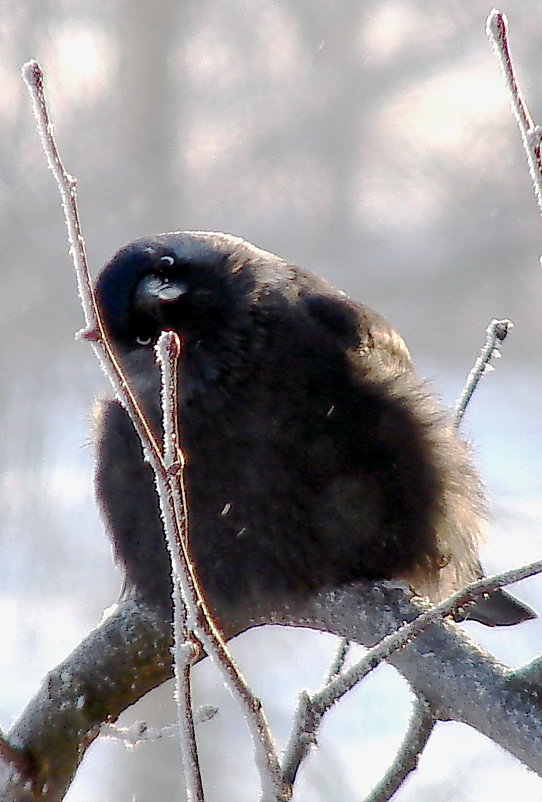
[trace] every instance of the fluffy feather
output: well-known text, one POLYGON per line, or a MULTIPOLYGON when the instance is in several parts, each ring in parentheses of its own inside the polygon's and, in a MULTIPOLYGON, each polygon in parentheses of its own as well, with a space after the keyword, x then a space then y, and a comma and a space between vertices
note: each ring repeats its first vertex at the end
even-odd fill
MULTIPOLYGON (((414 373, 404 341, 382 317, 368 307, 355 303, 325 280, 233 236, 199 232, 177 232, 136 241, 117 252, 98 278, 96 294, 112 343, 152 425, 160 430, 159 378, 152 347, 163 327, 178 331, 184 346, 179 368, 180 422, 185 453, 191 551, 206 595, 220 622, 226 621, 232 610, 291 598, 364 578, 402 578, 435 602, 481 575, 477 554, 483 505, 480 485, 464 443, 456 435, 448 415, 414 373)), ((170 578, 153 479, 127 415, 116 401, 102 403, 98 433, 97 493, 117 552, 125 570, 127 591, 142 593, 150 602, 166 608, 170 603, 170 578)), ((533 614, 505 593, 498 592, 500 610, 493 619, 490 598, 479 618, 486 623, 515 623, 533 614)))

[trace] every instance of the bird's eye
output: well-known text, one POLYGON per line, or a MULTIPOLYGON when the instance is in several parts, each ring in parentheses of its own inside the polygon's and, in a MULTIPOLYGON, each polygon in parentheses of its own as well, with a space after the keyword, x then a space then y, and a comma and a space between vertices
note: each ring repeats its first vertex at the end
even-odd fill
POLYGON ((141 346, 147 346, 151 344, 152 342, 152 337, 148 336, 144 336, 138 335, 135 339, 137 344, 141 346))
POLYGON ((162 257, 161 257, 160 261, 164 262, 169 265, 172 266, 175 262, 174 258, 171 256, 164 256, 162 257))

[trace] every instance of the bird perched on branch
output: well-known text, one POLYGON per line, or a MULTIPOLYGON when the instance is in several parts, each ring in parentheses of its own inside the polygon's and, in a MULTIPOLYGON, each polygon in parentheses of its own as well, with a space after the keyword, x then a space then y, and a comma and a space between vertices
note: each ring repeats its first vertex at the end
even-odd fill
MULTIPOLYGON (((449 417, 414 374, 405 343, 384 318, 366 306, 356 303, 323 279, 237 237, 219 233, 175 232, 138 240, 120 249, 104 268, 96 284, 97 299, 111 343, 152 427, 160 433, 160 379, 153 348, 162 329, 176 330, 183 344, 179 368, 179 414, 189 512, 189 545, 202 588, 220 626, 225 627, 234 610, 285 603, 362 579, 402 579, 435 602, 482 575, 477 554, 483 507, 479 482, 464 443, 459 439, 449 417)), ((116 551, 125 571, 125 592, 137 594, 166 611, 171 606, 171 578, 153 476, 127 413, 116 400, 102 403, 98 429, 97 492, 116 551)), ((489 625, 512 624, 534 617, 531 610, 500 589, 470 609, 469 617, 489 625)))

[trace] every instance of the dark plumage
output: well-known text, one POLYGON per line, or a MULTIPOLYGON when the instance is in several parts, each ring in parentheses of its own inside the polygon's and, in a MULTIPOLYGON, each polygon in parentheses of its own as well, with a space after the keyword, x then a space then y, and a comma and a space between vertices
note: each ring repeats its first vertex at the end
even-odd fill
MULTIPOLYGON (((404 341, 378 313, 350 299, 323 279, 231 235, 181 231, 135 241, 118 251, 97 280, 97 297, 112 343, 154 429, 160 431, 159 378, 152 348, 162 328, 176 329, 184 345, 179 368, 180 422, 186 459, 190 546, 204 591, 222 627, 235 610, 289 599, 364 578, 402 578, 435 601, 481 575, 477 555, 481 514, 480 487, 464 444, 458 439, 449 419, 414 374, 404 341)), ((116 401, 102 403, 98 437, 97 491, 117 554, 125 568, 127 591, 140 593, 149 603, 170 608, 169 570, 152 474, 127 414, 116 401)), ((499 592, 472 608, 471 617, 489 624, 510 624, 532 617, 532 613, 505 593, 499 592)))

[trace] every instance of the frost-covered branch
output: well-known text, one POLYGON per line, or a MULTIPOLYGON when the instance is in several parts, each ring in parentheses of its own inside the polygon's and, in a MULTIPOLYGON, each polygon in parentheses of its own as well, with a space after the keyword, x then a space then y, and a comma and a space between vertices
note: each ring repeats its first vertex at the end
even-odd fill
MULTIPOLYGON (((175 640, 187 630, 198 637, 206 652, 217 664, 233 696, 240 702, 253 738, 256 765, 259 770, 264 801, 289 799, 291 791, 282 784, 276 748, 260 702, 255 698, 234 661, 207 607, 190 557, 187 524, 188 511, 184 481, 184 460, 179 433, 177 389, 178 374, 177 362, 182 348, 177 334, 171 331, 163 331, 155 349, 161 370, 164 443, 164 458, 166 477, 156 474, 163 519, 173 569, 174 587, 180 587, 183 602, 175 595, 175 640), (182 616, 178 614, 182 606, 182 616)), ((189 677, 177 673, 177 702, 179 706, 181 733, 191 766, 194 781, 199 777, 192 718, 188 702, 183 705, 183 695, 189 701, 189 677), (183 721, 187 721, 187 732, 183 733, 183 721)), ((188 666, 181 646, 179 654, 180 666, 188 666)))
MULTIPOLYGON (((175 693, 185 786, 190 802, 204 802, 204 795, 198 756, 192 709, 191 682, 191 668, 201 651, 200 643, 194 642, 193 633, 187 625, 187 609, 184 585, 190 578, 187 567, 181 557, 187 542, 187 527, 188 507, 186 501, 184 474, 184 456, 180 446, 178 422, 178 372, 177 365, 181 350, 180 340, 174 332, 168 331, 161 334, 155 349, 161 372, 162 422, 163 430, 163 457, 167 479, 157 472, 156 480, 161 508, 163 526, 171 562, 173 589, 173 620, 175 693)), ((147 448, 147 442, 142 442, 143 447, 147 448)))
POLYGON ((24 784, 32 781, 33 771, 32 762, 27 754, 23 751, 15 747, 8 741, 4 737, 3 733, 0 730, 0 788, 1 788, 4 777, 16 784, 24 784))
POLYGON ((164 468, 161 451, 151 427, 143 414, 109 343, 94 294, 79 217, 76 190, 76 179, 67 173, 60 158, 48 110, 44 89, 44 79, 42 69, 36 61, 32 60, 22 66, 22 75, 30 94, 37 126, 48 165, 52 171, 60 193, 67 229, 70 252, 75 270, 79 295, 84 313, 86 328, 80 335, 90 341, 102 368, 112 385, 116 395, 126 408, 141 439, 147 442, 150 450, 149 454, 162 471, 164 468))
MULTIPOLYGON (((126 727, 121 727, 113 723, 105 723, 100 730, 100 737, 108 740, 117 741, 124 744, 129 749, 134 749, 144 742, 151 742, 179 736, 179 724, 173 724, 157 727, 151 727, 145 721, 139 720, 126 727)), ((193 712, 193 721, 195 725, 211 720, 219 711, 218 707, 211 705, 201 705, 193 712)))
MULTIPOLYGON (((427 608, 427 603, 410 595, 404 586, 388 582, 382 582, 372 586, 360 582, 340 590, 319 594, 298 610, 283 610, 274 617, 274 622, 318 629, 350 638, 365 645, 378 644, 371 650, 374 660, 379 650, 388 652, 386 660, 396 667, 419 695, 426 699, 435 718, 443 720, 455 720, 468 724, 508 750, 542 777, 542 712, 539 703, 541 689, 541 665, 537 660, 523 672, 511 671, 478 646, 454 622, 443 620, 431 623, 412 640, 407 638, 401 648, 394 640, 395 651, 388 653, 395 631, 403 629, 401 641, 407 630, 401 627, 401 621, 420 621, 419 611, 427 608)), ((328 699, 316 699, 319 707, 327 705, 328 699)))
MULTIPOLYGON (((409 725, 402 742, 387 772, 372 790, 365 802, 386 802, 401 785, 409 774, 416 768, 421 754, 436 723, 436 719, 432 714, 426 700, 419 694, 415 694, 409 725)), ((316 696, 311 698, 305 690, 299 695, 294 727, 284 755, 284 778, 293 785, 301 764, 311 747, 316 744, 316 736, 323 714, 318 711, 316 696)))
POLYGON ((122 601, 110 615, 80 643, 69 657, 47 675, 39 692, 30 702, 8 735, 10 745, 21 752, 32 770, 19 778, 0 769, 0 802, 57 802, 63 798, 87 749, 100 733, 103 722, 114 722, 121 713, 145 694, 171 677, 171 625, 157 612, 139 604, 136 600, 122 601))
MULTIPOLYGON (((155 472, 162 507, 167 510, 170 503, 166 497, 171 485, 168 480, 172 465, 171 450, 163 454, 152 430, 124 375, 108 339, 94 295, 79 216, 76 193, 76 181, 64 168, 55 139, 45 96, 43 73, 37 62, 31 61, 23 66, 22 73, 32 99, 34 113, 47 161, 59 188, 67 228, 71 254, 76 275, 79 294, 85 317, 86 328, 83 337, 91 342, 101 365, 111 383, 115 393, 127 410, 142 442, 142 446, 155 472)), ((176 696, 179 710, 185 718, 180 723, 182 736, 183 756, 188 794, 197 802, 203 802, 203 793, 197 760, 193 723, 191 714, 189 673, 191 664, 197 655, 198 649, 190 640, 188 631, 185 626, 184 605, 175 590, 175 655, 181 661, 177 673, 176 696)), ((170 554, 174 555, 180 534, 175 535, 174 528, 182 525, 182 518, 170 519, 164 512, 164 519, 168 525, 170 554)))
MULTIPOLYGON (((403 745, 389 771, 372 793, 369 800, 386 800, 392 795, 415 765, 435 723, 434 719, 429 715, 417 715, 413 714, 411 724, 403 745), (404 750, 408 748, 407 744, 412 744, 408 759, 403 757, 404 750), (405 774, 400 776, 404 768, 405 774)), ((486 330, 486 341, 468 376, 464 387, 457 401, 455 412, 455 427, 459 426, 469 403, 484 373, 493 367, 490 360, 500 357, 500 346, 513 326, 509 319, 492 319, 486 330)), ((313 708, 314 701, 304 691, 299 698, 294 727, 285 758, 285 775, 293 783, 300 765, 310 746, 315 740, 315 733, 320 721, 313 708)), ((348 639, 343 639, 339 645, 328 675, 328 684, 341 675, 347 658, 350 645, 348 639)), ((426 710, 427 706, 423 698, 417 697, 417 710, 426 710)))
MULTIPOLYGON (((57 802, 62 799, 88 746, 98 735, 104 722, 113 721, 139 698, 171 677, 171 624, 140 601, 125 601, 73 651, 66 661, 52 671, 8 735, 10 745, 31 760, 34 782, 16 781, 0 772, 0 802, 57 802)), ((452 622, 443 621, 429 624, 415 639, 407 642, 387 658, 410 683, 415 692, 426 698, 436 718, 461 721, 475 728, 504 747, 542 776, 542 711, 539 700, 542 689, 542 660, 537 660, 522 669, 511 671, 479 647, 452 622)), ((271 623, 307 627, 330 632, 370 647, 401 627, 402 623, 426 614, 427 603, 411 594, 403 584, 359 582, 341 591, 317 594, 301 606, 268 607, 240 621, 226 633, 231 638, 251 627, 271 623)))
POLYGON ((475 581, 437 605, 431 607, 408 623, 402 625, 369 650, 365 656, 352 667, 338 675, 313 698, 314 713, 320 717, 338 701, 342 696, 385 659, 419 635, 430 625, 451 614, 490 592, 509 584, 542 573, 542 560, 528 565, 475 581))
POLYGON ((509 319, 498 320, 493 318, 486 330, 486 341, 467 378, 466 383, 458 399, 455 410, 455 425, 459 426, 469 403, 484 373, 492 369, 491 360, 500 357, 500 346, 514 325, 509 319))
MULTIPOLYGON (((431 606, 408 623, 401 625, 384 637, 365 654, 363 658, 350 668, 333 676, 323 688, 311 697, 307 694, 302 694, 299 700, 293 729, 285 753, 283 770, 286 778, 293 781, 300 765, 315 739, 315 734, 325 713, 369 673, 381 663, 421 634, 424 630, 444 617, 464 608, 464 606, 496 589, 542 572, 542 560, 531 564, 476 581, 451 596, 439 604, 431 606)), ((417 686, 413 684, 414 689, 423 697, 417 686)))
MULTIPOLYGON (((417 697, 409 729, 402 746, 388 772, 371 794, 367 802, 389 799, 416 765, 420 755, 435 724, 435 720, 427 710, 427 704, 421 697, 417 697)), ((455 412, 455 426, 459 426, 469 403, 484 373, 491 368, 491 360, 500 357, 500 346, 513 326, 509 319, 492 319, 486 330, 486 341, 468 376, 464 387, 457 401, 455 412)), ((316 737, 307 730, 316 729, 320 723, 312 708, 314 701, 304 692, 299 697, 296 721, 285 762, 285 774, 293 781, 303 758, 316 737)), ((349 650, 349 640, 343 639, 339 646, 328 676, 328 684, 339 677, 343 670, 349 650)))
MULTIPOLYGON (((542 560, 534 563, 477 580, 434 607, 430 607, 411 621, 398 627, 369 650, 366 655, 348 670, 332 674, 328 683, 311 697, 306 693, 302 693, 299 698, 294 724, 284 756, 283 769, 285 780, 293 782, 301 764, 315 740, 316 732, 324 715, 349 691, 362 680, 382 662, 417 637, 428 627, 444 617, 462 609, 470 603, 497 589, 542 572, 542 560)), ((419 697, 423 695, 418 689, 419 697)))
POLYGON ((428 741, 436 722, 425 699, 417 695, 414 700, 409 724, 401 745, 396 754, 393 762, 384 776, 373 788, 364 802, 388 802, 406 779, 410 773, 416 769, 422 752, 428 741))
MULTIPOLYGON (((486 330, 486 341, 469 374, 456 404, 455 413, 455 426, 458 427, 484 373, 493 368, 490 361, 500 357, 500 347, 509 332, 513 327, 513 323, 507 319, 492 319, 486 330)), ((339 645, 337 652, 329 672, 328 681, 333 680, 341 674, 348 655, 349 647, 348 639, 344 639, 339 645)), ((299 700, 298 713, 302 717, 307 715, 305 708, 308 699, 307 695, 301 695, 299 700)))
POLYGON ((511 95, 512 109, 520 130, 523 145, 527 158, 530 173, 539 207, 542 213, 542 161, 541 156, 542 134, 542 126, 534 123, 516 78, 508 40, 508 24, 506 16, 494 8, 487 19, 487 33, 496 53, 505 81, 511 95))
MULTIPOLYGON (((186 522, 188 513, 183 479, 184 463, 179 435, 177 393, 177 362, 180 352, 180 342, 176 332, 164 331, 156 347, 162 374, 162 400, 164 427, 164 460, 167 473, 165 478, 158 472, 156 477, 173 570, 175 585, 179 582, 187 616, 178 622, 180 636, 185 626, 197 636, 206 652, 216 663, 223 675, 226 684, 243 709, 253 740, 256 765, 260 773, 263 799, 267 802, 286 800, 291 797, 291 788, 283 783, 275 745, 260 701, 255 698, 230 653, 206 606, 190 556, 186 522)), ((199 775, 191 714, 185 719, 188 712, 184 704, 182 721, 187 719, 191 727, 185 738, 185 749, 189 749, 194 776, 199 775)), ((177 676, 178 704, 181 704, 181 694, 188 695, 189 682, 177 676)), ((179 656, 182 665, 187 665, 182 652, 179 656)), ((176 599, 176 611, 180 601, 176 599)))

